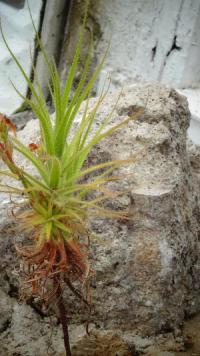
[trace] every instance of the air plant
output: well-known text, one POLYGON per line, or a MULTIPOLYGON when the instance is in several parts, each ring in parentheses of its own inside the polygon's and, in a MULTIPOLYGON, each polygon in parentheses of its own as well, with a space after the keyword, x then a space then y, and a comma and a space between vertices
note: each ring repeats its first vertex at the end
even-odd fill
POLYGON ((89 110, 89 99, 91 91, 103 65, 105 55, 97 67, 88 82, 87 74, 90 67, 92 54, 92 41, 87 55, 82 73, 76 89, 72 92, 73 83, 75 78, 80 57, 86 19, 85 15, 83 26, 65 85, 61 88, 61 82, 55 62, 48 56, 38 35, 36 34, 38 44, 43 55, 50 76, 49 89, 55 112, 55 119, 51 118, 37 74, 33 66, 35 86, 31 81, 9 46, 2 31, 2 37, 7 48, 26 81, 31 94, 31 98, 25 97, 16 89, 19 94, 36 115, 40 125, 40 134, 39 143, 31 142, 27 148, 17 137, 15 125, 4 115, 0 114, 0 156, 8 169, 0 172, 21 183, 21 187, 1 184, 1 190, 12 194, 23 194, 26 206, 26 211, 22 212, 19 216, 25 229, 31 232, 31 240, 20 245, 16 245, 16 249, 21 259, 21 274, 24 280, 24 285, 29 285, 30 295, 39 297, 48 304, 57 299, 64 336, 64 343, 67 356, 71 355, 68 331, 68 324, 63 294, 64 287, 67 287, 89 307, 90 303, 88 292, 87 294, 89 280, 92 273, 89 261, 89 241, 92 234, 88 223, 91 210, 93 215, 115 217, 123 216, 123 212, 118 213, 101 206, 104 201, 115 195, 104 188, 106 184, 115 177, 110 176, 110 172, 120 165, 128 162, 122 161, 113 161, 87 167, 85 163, 90 152, 95 145, 133 118, 128 118, 112 127, 107 127, 113 112, 101 120, 103 121, 96 131, 91 136, 91 130, 97 111, 105 96, 105 92, 100 96, 93 108, 89 110), (19 153, 34 167, 36 174, 31 174, 16 162, 14 156, 15 151, 19 153), (84 113, 76 128, 74 128, 74 121, 80 106, 85 101, 84 113), (79 288, 74 286, 75 281, 86 288, 79 288), (98 191, 98 197, 91 193, 98 191))

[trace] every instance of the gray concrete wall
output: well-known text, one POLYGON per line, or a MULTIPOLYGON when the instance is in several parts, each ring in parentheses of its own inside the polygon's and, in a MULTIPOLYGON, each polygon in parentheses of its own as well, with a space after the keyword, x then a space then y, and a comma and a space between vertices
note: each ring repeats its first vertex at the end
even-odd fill
POLYGON ((200 0, 152 0, 99 0, 96 9, 96 19, 100 23, 102 34, 102 39, 97 49, 98 53, 104 51, 110 40, 111 46, 106 62, 105 72, 110 74, 113 86, 121 86, 127 83, 132 83, 138 81, 157 81, 171 85, 177 88, 194 87, 198 87, 200 83, 200 68, 199 64, 200 40, 200 23, 199 19, 200 11, 200 0))
MULTIPOLYGON (((101 92, 107 78, 110 82, 110 91, 127 85, 131 86, 138 82, 160 82, 175 88, 188 98, 189 106, 192 116, 192 122, 189 131, 189 135, 195 143, 200 144, 200 110, 199 106, 200 98, 200 66, 199 62, 200 52, 200 0, 90 0, 87 31, 93 31, 95 51, 94 56, 94 64, 100 59, 110 45, 104 68, 101 73, 97 87, 97 95, 101 92)), ((68 29, 63 50, 61 65, 62 78, 66 77, 77 39, 77 34, 80 29, 81 17, 84 7, 82 1, 74 0, 68 25, 68 29)), ((83 50, 87 52, 87 39, 83 50)))
MULTIPOLYGON (((0 16, 4 34, 12 50, 19 60, 27 74, 30 75, 32 66, 30 53, 34 48, 34 39, 35 35, 28 9, 27 2, 23 6, 23 2, 17 2, 19 6, 15 7, 15 2, 10 2, 6 3, 0 2, 0 16)), ((6 48, 0 35, 0 111, 9 114, 13 113, 21 105, 23 101, 16 92, 10 81, 12 81, 24 96, 27 92, 27 85, 21 74, 6 48)), ((29 0, 29 4, 35 25, 37 28, 39 24, 41 5, 42 7, 42 0, 29 0)))

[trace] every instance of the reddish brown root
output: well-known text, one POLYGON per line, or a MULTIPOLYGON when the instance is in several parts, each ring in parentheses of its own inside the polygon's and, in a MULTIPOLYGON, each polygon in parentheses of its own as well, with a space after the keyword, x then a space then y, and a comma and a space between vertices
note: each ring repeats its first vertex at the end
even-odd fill
POLYGON ((89 271, 89 266, 87 262, 86 253, 82 252, 79 244, 73 240, 70 241, 46 242, 39 248, 35 248, 35 246, 16 247, 17 251, 22 258, 22 263, 24 267, 23 276, 25 279, 25 284, 32 286, 31 295, 40 295, 47 301, 54 297, 56 293, 55 287, 52 282, 56 275, 62 276, 60 275, 66 276, 67 279, 73 281, 78 280, 82 283, 87 279, 89 271))

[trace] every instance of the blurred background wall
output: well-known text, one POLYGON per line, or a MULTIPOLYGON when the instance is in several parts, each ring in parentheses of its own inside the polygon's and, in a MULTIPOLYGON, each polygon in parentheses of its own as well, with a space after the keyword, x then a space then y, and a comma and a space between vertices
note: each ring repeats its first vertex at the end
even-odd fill
MULTIPOLYGON (((26 1, 20 0, 7 0, 5 1, 0 1, 0 15, 2 26, 6 39, 13 51, 20 61, 28 75, 31 76, 31 64, 30 51, 34 52, 34 39, 35 35, 28 9, 26 1)), ((1 35, 0 37, 0 111, 10 114, 16 110, 22 104, 22 100, 13 88, 11 81, 13 82, 23 95, 27 95, 27 86, 4 44, 1 35)), ((39 27, 40 15, 42 7, 42 0, 29 0, 29 3, 32 15, 37 28, 39 27)))
MULTIPOLYGON (((98 62, 109 46, 107 57, 94 94, 99 94, 106 80, 110 80, 110 90, 118 89, 127 85, 133 86, 140 82, 151 82, 158 81, 175 88, 188 97, 192 118, 189 134, 193 141, 200 144, 200 65, 199 61, 200 53, 200 0, 90 0, 85 41, 80 66, 80 70, 88 49, 89 39, 92 31, 94 42, 93 67, 98 62)), ((36 25, 40 27, 43 41, 49 53, 56 57, 63 82, 65 80, 72 60, 76 42, 81 28, 81 23, 84 10, 84 0, 29 0, 31 9, 36 25)), ((29 49, 33 44, 34 34, 32 30, 26 3, 21 0, 0 0, 0 14, 7 39, 29 73, 31 72, 31 65, 29 57, 29 49)), ((8 75, 15 80, 18 87, 25 93, 27 88, 18 77, 12 61, 1 46, 0 48, 0 101, 1 111, 12 112, 19 106, 20 100, 12 90, 8 80, 8 75)), ((36 66, 44 89, 48 97, 47 80, 48 76, 39 52, 37 57, 36 66)))

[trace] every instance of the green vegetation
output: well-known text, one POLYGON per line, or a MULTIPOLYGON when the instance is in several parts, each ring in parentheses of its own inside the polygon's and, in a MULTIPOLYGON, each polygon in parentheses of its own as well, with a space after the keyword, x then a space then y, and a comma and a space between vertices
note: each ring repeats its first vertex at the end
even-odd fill
POLYGON ((86 293, 84 297, 82 290, 75 289, 74 282, 78 282, 88 290, 88 285, 91 273, 90 265, 88 261, 89 249, 89 240, 92 233, 89 228, 88 217, 91 211, 93 215, 113 217, 123 216, 123 214, 108 210, 102 206, 102 202, 115 194, 104 189, 105 184, 115 178, 110 177, 110 172, 125 161, 113 161, 85 168, 84 164, 93 147, 99 142, 133 118, 128 118, 112 128, 107 128, 112 112, 102 120, 101 126, 91 136, 91 131, 97 111, 105 96, 105 92, 100 96, 93 108, 89 110, 89 97, 94 84, 101 70, 104 60, 104 56, 88 82, 86 79, 90 64, 92 53, 92 40, 80 80, 72 95, 72 88, 81 51, 86 19, 85 15, 83 27, 66 83, 63 89, 55 63, 48 56, 39 37, 37 39, 50 75, 49 89, 55 112, 55 120, 51 119, 37 74, 34 68, 35 87, 10 48, 2 31, 3 40, 7 48, 26 81, 31 94, 31 98, 26 98, 16 89, 26 105, 34 112, 40 122, 40 134, 39 143, 31 142, 28 147, 18 140, 14 124, 4 115, 0 115, 0 156, 9 169, 0 173, 21 182, 21 188, 15 185, 9 186, 1 184, 1 190, 14 194, 23 194, 28 210, 20 214, 22 226, 31 233, 31 242, 16 246, 17 251, 21 257, 22 264, 26 270, 24 274, 24 284, 29 286, 30 295, 39 296, 47 303, 57 298, 64 335, 66 355, 71 355, 69 342, 66 312, 63 296, 64 285, 69 287, 76 296, 84 301, 88 308, 90 303, 86 293), (14 161, 13 154, 15 150, 25 157, 36 170, 38 174, 32 175, 14 161), (74 128, 74 121, 82 103, 84 102, 84 112, 78 125, 74 128), (98 198, 90 193, 98 190, 98 198), (97 174, 102 168, 104 173, 97 174), (96 175, 92 176, 93 171, 96 175))

